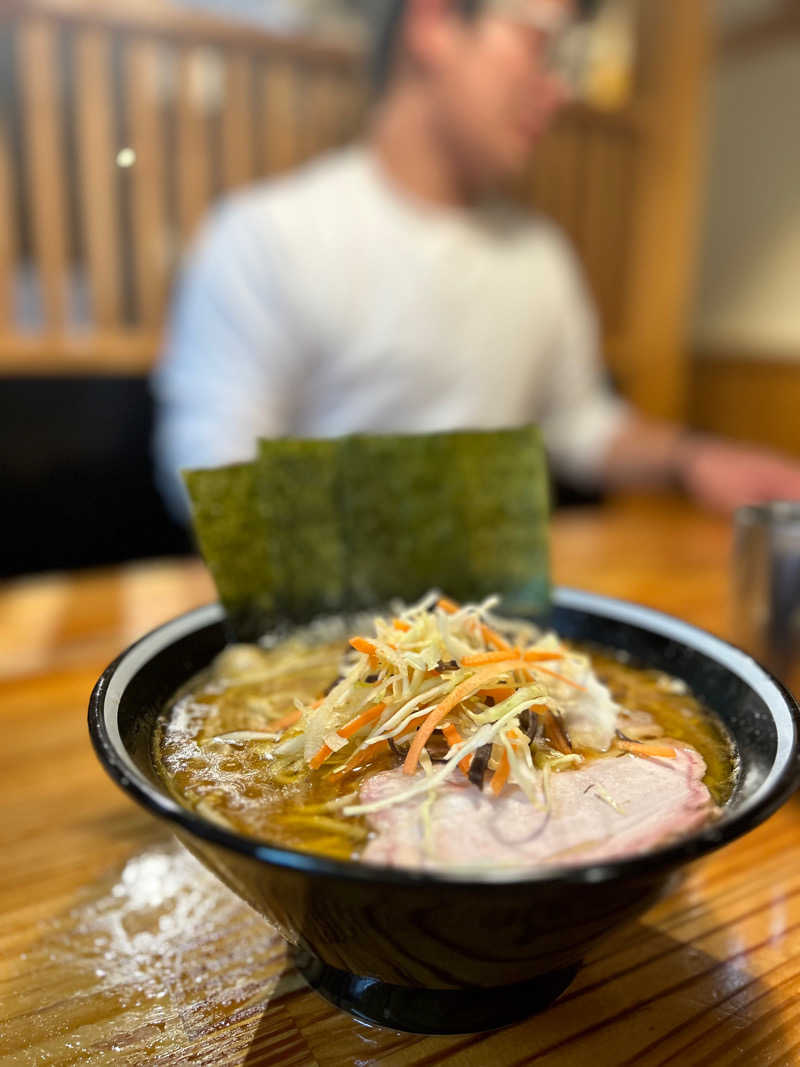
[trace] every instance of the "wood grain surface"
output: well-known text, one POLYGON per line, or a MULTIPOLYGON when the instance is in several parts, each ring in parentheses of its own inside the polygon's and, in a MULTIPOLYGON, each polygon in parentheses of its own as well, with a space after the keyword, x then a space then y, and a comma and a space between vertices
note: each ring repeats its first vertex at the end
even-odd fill
MULTIPOLYGON (((368 1028, 337 1012, 299 982, 274 931, 172 842, 172 837, 108 781, 91 751, 84 721, 89 692, 97 675, 123 647, 161 621, 213 598, 210 582, 198 562, 138 565, 100 573, 27 579, 0 587, 0 857, 0 1064, 393 1064, 538 1064, 643 1065, 800 1064, 800 801, 794 800, 758 831, 691 867, 669 898, 597 949, 568 993, 544 1014, 496 1035, 460 1038, 421 1038, 368 1028)), ((730 524, 672 500, 618 501, 601 510, 560 514, 554 525, 555 571, 558 582, 633 599, 675 613, 726 636, 730 524)))

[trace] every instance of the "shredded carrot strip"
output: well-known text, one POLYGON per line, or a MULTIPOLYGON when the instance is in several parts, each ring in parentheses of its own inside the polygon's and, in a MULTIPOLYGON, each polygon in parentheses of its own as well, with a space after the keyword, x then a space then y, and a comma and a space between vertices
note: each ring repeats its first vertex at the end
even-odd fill
POLYGON ((516 688, 510 687, 501 687, 489 688, 481 690, 478 695, 481 699, 485 700, 488 698, 494 699, 495 703, 501 703, 510 697, 516 692, 516 688))
POLYGON ((319 769, 322 765, 333 753, 332 749, 328 745, 323 745, 322 747, 311 760, 309 765, 314 770, 319 769))
MULTIPOLYGON (((458 744, 462 743, 463 738, 454 724, 448 723, 441 728, 446 740, 451 748, 458 744)), ((465 775, 469 775, 472 757, 467 754, 459 763, 459 767, 465 775)))
POLYGON ((386 703, 379 703, 366 711, 361 715, 336 732, 345 739, 349 739, 362 728, 378 719, 386 708, 386 703))
POLYGON ((510 651, 512 647, 502 636, 486 624, 481 624, 481 634, 488 645, 493 646, 499 650, 510 651))
POLYGON ((277 732, 285 730, 294 725, 298 722, 302 716, 302 711, 296 709, 296 710, 274 723, 270 724, 271 729, 277 732))
POLYGON ((536 650, 528 650, 523 652, 523 659, 527 662, 533 663, 555 661, 563 659, 564 657, 563 653, 555 652, 547 652, 536 650))
POLYGON ((629 742, 621 740, 617 742, 619 748, 634 755, 664 758, 676 758, 676 750, 669 746, 651 742, 629 742))
POLYGON ((445 613, 451 615, 456 613, 460 610, 460 606, 455 602, 449 598, 443 597, 438 600, 437 607, 445 613))
POLYGON ((346 764, 331 773, 331 778, 337 778, 345 775, 364 763, 367 762, 384 750, 389 748, 388 741, 379 741, 363 750, 356 752, 346 764))
MULTIPOLYGON (((386 708, 385 702, 373 706, 336 732, 342 738, 347 740, 353 737, 360 729, 376 720, 386 708)), ((310 767, 316 771, 333 754, 333 750, 327 745, 323 745, 310 762, 310 767)))
POLYGON ((363 638, 355 637, 350 640, 350 645, 357 651, 373 657, 377 656, 377 650, 374 643, 363 638))
POLYGON ((393 622, 393 627, 397 630, 404 633, 408 632, 412 629, 411 625, 403 620, 395 619, 393 622))
MULTIPOLYGON (((412 775, 416 772, 421 751, 441 721, 461 702, 471 696, 497 677, 497 667, 493 664, 482 668, 455 688, 440 704, 433 708, 418 730, 406 758, 403 769, 405 774, 412 775)), ((525 669, 525 662, 518 660, 507 660, 504 665, 507 670, 525 669)))
POLYGON ((510 763, 507 751, 503 748, 501 760, 491 780, 491 789, 495 796, 499 796, 506 784, 508 780, 510 772, 510 763))
POLYGON ((501 663, 510 656, 523 659, 528 663, 548 662, 563 659, 563 654, 554 652, 540 652, 535 650, 525 652, 518 648, 509 648, 511 649, 492 652, 474 654, 463 657, 461 661, 462 665, 467 667, 476 666, 492 663, 501 663))
POLYGON ((522 658, 522 653, 520 649, 512 649, 509 651, 498 651, 469 655, 462 658, 461 662, 463 666, 468 667, 502 663, 509 659, 510 655, 516 658, 522 658))

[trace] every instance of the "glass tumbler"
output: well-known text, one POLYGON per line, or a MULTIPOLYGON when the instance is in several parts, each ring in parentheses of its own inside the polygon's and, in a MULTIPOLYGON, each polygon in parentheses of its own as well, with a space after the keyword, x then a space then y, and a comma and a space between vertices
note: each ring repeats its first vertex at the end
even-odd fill
POLYGON ((777 502, 743 508, 736 512, 733 566, 732 627, 735 641, 778 677, 796 698, 800 696, 800 502, 777 502))

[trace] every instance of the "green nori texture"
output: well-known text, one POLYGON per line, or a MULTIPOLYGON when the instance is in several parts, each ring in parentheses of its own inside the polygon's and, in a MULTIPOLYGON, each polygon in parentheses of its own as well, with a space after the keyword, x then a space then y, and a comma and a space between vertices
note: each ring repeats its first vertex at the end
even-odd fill
POLYGON ((307 620, 321 614, 341 611, 347 600, 347 583, 344 540, 337 502, 338 494, 340 447, 337 441, 299 440, 261 441, 254 469, 259 511, 269 538, 275 610, 280 618, 292 621, 307 620))
MULTIPOLYGON (((466 532, 468 557, 465 583, 472 599, 498 592, 503 595, 504 610, 533 615, 547 607, 550 593, 549 520, 550 508, 550 485, 545 450, 537 428, 526 428, 488 435, 468 434, 453 442, 453 458, 464 493, 461 521, 466 532)), ((468 591, 463 588, 456 596, 465 599, 468 591)))
POLYGON ((226 610, 232 635, 236 640, 255 641, 265 632, 265 621, 268 625, 276 619, 275 600, 276 573, 273 568, 270 550, 270 539, 257 503, 255 469, 254 464, 240 464, 212 470, 184 472, 183 477, 190 498, 195 532, 199 546, 216 584, 220 599, 226 610))
POLYGON ((454 597, 471 585, 466 578, 468 532, 463 527, 463 483, 453 472, 456 449, 449 435, 411 437, 389 436, 356 436, 342 442, 343 470, 341 508, 348 556, 349 594, 352 606, 357 609, 384 603, 398 595, 409 601, 432 588, 446 589, 454 597))
POLYGON ((395 597, 410 601, 435 587, 460 600, 473 600, 498 592, 506 610, 529 614, 544 610, 549 598, 549 485, 545 456, 537 429, 410 436, 353 436, 331 441, 278 440, 261 442, 254 464, 186 474, 198 539, 238 639, 249 640, 282 622, 304 622, 321 613, 348 612, 379 607, 395 597))

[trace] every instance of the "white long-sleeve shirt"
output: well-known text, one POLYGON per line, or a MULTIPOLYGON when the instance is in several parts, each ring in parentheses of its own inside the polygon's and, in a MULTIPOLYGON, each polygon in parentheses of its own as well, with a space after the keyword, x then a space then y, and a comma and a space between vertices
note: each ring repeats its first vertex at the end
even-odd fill
POLYGON ((555 469, 568 480, 588 485, 596 481, 604 451, 626 416, 626 406, 607 389, 599 356, 597 322, 575 256, 554 225, 506 206, 469 212, 431 207, 396 190, 367 148, 354 148, 328 157, 287 178, 242 193, 220 206, 198 241, 179 289, 164 359, 153 380, 159 406, 156 449, 162 485, 176 511, 183 509, 178 470, 250 459, 258 436, 332 437, 352 432, 415 432, 510 427, 539 422, 555 469))

